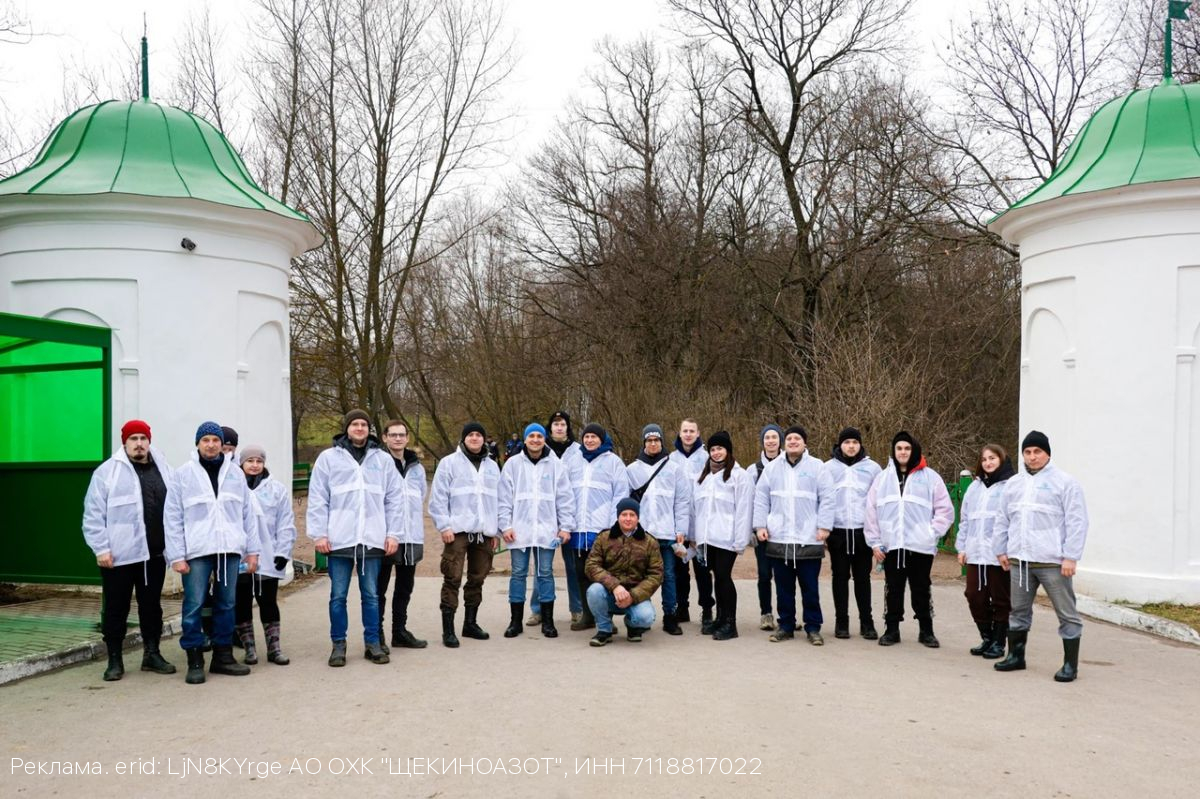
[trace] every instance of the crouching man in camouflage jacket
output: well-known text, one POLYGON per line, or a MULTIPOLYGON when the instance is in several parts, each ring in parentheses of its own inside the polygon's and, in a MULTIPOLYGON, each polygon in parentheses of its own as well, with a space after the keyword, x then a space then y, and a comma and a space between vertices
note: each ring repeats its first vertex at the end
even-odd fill
POLYGON ((586 593, 586 600, 596 621, 597 631, 589 643, 593 646, 604 646, 613 638, 613 614, 625 615, 629 642, 641 642, 643 634, 653 626, 656 615, 650 599, 663 582, 664 567, 657 540, 646 533, 639 522, 640 504, 632 498, 625 498, 617 504, 618 519, 611 529, 597 537, 586 564, 586 575, 592 582, 586 593))

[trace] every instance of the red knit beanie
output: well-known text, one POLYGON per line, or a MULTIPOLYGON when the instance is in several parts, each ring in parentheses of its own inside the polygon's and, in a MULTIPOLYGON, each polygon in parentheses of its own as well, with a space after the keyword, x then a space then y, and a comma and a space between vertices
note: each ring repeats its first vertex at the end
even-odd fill
POLYGON ((151 430, 149 425, 141 420, 135 419, 127 422, 121 427, 121 438, 122 444, 126 443, 129 437, 136 434, 144 434, 149 440, 151 437, 151 430))

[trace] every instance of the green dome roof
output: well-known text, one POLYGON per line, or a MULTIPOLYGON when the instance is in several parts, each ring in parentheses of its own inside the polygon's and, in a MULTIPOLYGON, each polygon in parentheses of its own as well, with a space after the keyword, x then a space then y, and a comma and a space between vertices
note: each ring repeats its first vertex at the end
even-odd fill
POLYGON ((71 196, 114 193, 155 197, 196 199, 239 208, 267 211, 291 220, 312 224, 307 217, 268 195, 255 183, 238 154, 220 132, 205 120, 180 109, 143 100, 131 102, 108 101, 78 109, 58 125, 29 168, 0 181, 0 195, 71 196))
POLYGON ((1012 205, 1008 211, 1025 208, 1051 199, 1137 184, 1200 177, 1200 84, 1182 85, 1169 80, 1151 88, 1138 90, 1108 102, 1095 113, 1076 137, 1059 166, 1044 184, 1012 205))

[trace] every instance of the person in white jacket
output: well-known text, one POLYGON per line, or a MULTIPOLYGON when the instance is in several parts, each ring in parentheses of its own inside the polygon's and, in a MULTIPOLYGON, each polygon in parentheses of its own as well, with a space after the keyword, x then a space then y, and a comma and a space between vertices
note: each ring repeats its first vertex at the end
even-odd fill
POLYGON ((892 440, 892 459, 876 478, 868 491, 864 524, 864 538, 873 550, 875 559, 885 565, 885 632, 879 639, 879 645, 888 646, 900 643, 899 623, 903 620, 905 584, 909 587, 913 612, 919 624, 918 641, 929 648, 940 647, 932 624, 931 573, 938 540, 946 534, 954 520, 954 509, 943 479, 926 464, 919 442, 906 431, 900 431, 892 440))
POLYGON ((473 420, 462 427, 459 448, 438 463, 430 493, 429 512, 444 545, 440 568, 443 576, 440 603, 443 626, 443 644, 448 647, 456 647, 460 644, 454 632, 454 618, 458 605, 458 596, 466 561, 466 584, 462 591, 465 613, 462 636, 478 640, 487 640, 491 636, 478 625, 478 611, 482 601, 484 583, 490 570, 498 543, 499 529, 497 501, 500 470, 485 448, 485 428, 473 420))
POLYGON ((498 489, 498 524, 510 552, 512 570, 509 583, 510 623, 504 634, 507 639, 521 634, 530 560, 535 564, 537 589, 541 603, 541 628, 544 638, 554 638, 558 635, 553 618, 555 595, 553 572, 554 548, 570 540, 570 531, 575 527, 575 501, 566 466, 546 445, 546 430, 541 424, 533 423, 525 427, 523 451, 509 459, 503 468, 498 489))
POLYGON ((737 595, 731 572, 737 556, 745 550, 752 532, 754 485, 750 476, 734 460, 732 440, 726 431, 717 431, 707 441, 707 467, 700 473, 693 491, 691 530, 688 537, 696 546, 696 579, 701 603, 710 602, 715 590, 716 615, 714 619, 712 605, 702 604, 702 634, 711 634, 714 640, 726 640, 738 637, 736 620, 737 595))
POLYGON ((249 575, 257 570, 261 543, 256 505, 241 470, 221 452, 223 437, 220 426, 210 421, 200 424, 195 437, 197 448, 190 461, 173 471, 164 513, 165 555, 173 570, 182 575, 184 592, 181 646, 188 655, 187 683, 196 684, 205 682, 201 612, 211 578, 213 582, 213 621, 211 673, 241 676, 249 674, 250 668, 235 661, 231 652, 239 564, 244 558, 249 575))
POLYGON ((415 583, 415 571, 424 554, 424 508, 427 483, 425 470, 416 453, 408 447, 410 437, 407 424, 400 420, 391 420, 384 427, 384 442, 400 478, 400 512, 405 522, 399 531, 401 536, 396 552, 382 560, 378 584, 380 630, 379 635, 381 648, 388 652, 384 630, 384 624, 388 590, 393 572, 396 578, 392 600, 391 647, 418 649, 427 647, 427 641, 417 638, 407 628, 408 608, 415 583))
POLYGON ((867 640, 877 640, 878 636, 873 620, 871 574, 874 554, 865 541, 863 529, 868 491, 881 470, 880 466, 868 456, 859 431, 852 426, 843 429, 824 468, 835 488, 833 528, 826 543, 830 555, 832 591, 835 609, 835 638, 849 638, 849 583, 853 578, 855 600, 860 622, 860 636, 867 640))
POLYGON ((240 451, 240 465, 257 506, 261 547, 259 568, 254 574, 240 573, 238 579, 235 612, 235 632, 244 650, 244 664, 254 665, 258 662, 253 617, 253 605, 256 600, 267 646, 267 661, 277 665, 286 665, 291 661, 281 650, 281 616, 278 604, 278 591, 281 580, 285 579, 287 565, 290 560, 297 535, 290 488, 271 476, 266 466, 266 451, 261 445, 249 444, 240 451))
MULTIPOLYGON (((757 571, 757 585, 760 613, 759 630, 771 632, 777 627, 773 611, 772 562, 766 555, 767 548, 760 545, 756 534, 751 539, 750 544, 754 549, 757 571)), ((772 423, 764 426, 760 432, 761 451, 757 462, 747 470, 757 484, 767 466, 779 457, 783 450, 783 428, 772 423)))
MULTIPOLYGON (((616 522, 618 503, 629 495, 628 478, 624 463, 613 451, 613 443, 606 430, 600 424, 592 423, 585 426, 581 436, 582 447, 564 460, 575 497, 575 526, 564 550, 570 554, 566 576, 569 599, 572 595, 584 597, 591 582, 586 575, 585 568, 591 549, 597 536, 609 530, 616 522)), ((595 628, 595 622, 590 607, 584 602, 578 612, 571 607, 572 619, 570 628, 573 632, 595 628)))
POLYGON ((1008 656, 993 665, 999 671, 1024 670, 1027 638, 1032 621, 1032 606, 1039 585, 1044 587, 1059 619, 1059 634, 1063 643, 1064 663, 1053 679, 1059 682, 1070 682, 1077 678, 1082 621, 1078 613, 1073 588, 1073 576, 1082 557, 1088 530, 1088 517, 1082 488, 1076 479, 1056 467, 1051 461, 1050 443, 1046 434, 1033 430, 1022 441, 1022 455, 1025 471, 1011 478, 1005 486, 993 530, 993 550, 1003 568, 1011 573, 1012 610, 1009 621, 1008 656))
POLYGON ((664 450, 663 432, 660 426, 652 423, 645 426, 642 431, 643 447, 637 458, 627 466, 629 495, 640 502, 641 525, 658 541, 664 568, 661 597, 663 616, 663 630, 670 635, 682 635, 677 616, 676 568, 685 568, 676 551, 683 551, 690 525, 691 505, 694 480, 690 472, 671 459, 664 450))
POLYGON ((1003 657, 1011 605, 1010 581, 994 552, 992 537, 995 519, 1006 483, 1015 473, 1005 449, 997 444, 987 444, 982 448, 974 479, 963 497, 960 510, 960 521, 955 542, 959 563, 966 567, 965 593, 970 611, 981 636, 980 644, 970 649, 970 653, 988 659, 1003 657))
POLYGON ((357 571, 364 637, 364 657, 377 665, 389 663, 389 654, 382 647, 379 634, 378 582, 382 559, 395 553, 404 534, 404 524, 401 479, 390 456, 370 430, 370 418, 366 412, 354 408, 343 417, 343 433, 334 438, 333 446, 321 452, 313 466, 309 484, 306 535, 314 541, 316 551, 327 555, 330 580, 329 614, 332 649, 328 663, 332 667, 343 667, 346 662, 346 639, 348 631, 347 599, 351 577, 357 571))
POLYGON ((756 484, 754 502, 754 524, 759 544, 771 562, 775 580, 779 618, 778 628, 768 639, 773 642, 793 639, 796 627, 796 586, 799 582, 802 597, 804 630, 810 644, 819 646, 824 644, 820 629, 823 623, 818 582, 827 538, 833 523, 834 488, 820 461, 807 451, 807 433, 801 426, 793 425, 783 432, 784 452, 764 469, 756 484))
MULTIPOLYGON (((683 469, 694 484, 708 462, 708 454, 700 437, 699 425, 695 419, 685 418, 680 422, 678 433, 669 457, 672 462, 683 469)), ((689 561, 681 560, 675 567, 676 600, 677 604, 676 617, 679 623, 691 622, 689 606, 691 591, 691 579, 689 561)), ((700 597, 700 604, 712 607, 713 603, 711 589, 707 597, 700 597)), ((710 630, 712 623, 710 619, 709 624, 710 630)), ((699 577, 697 583, 699 589, 699 577)))
MULTIPOLYGON (((567 411, 560 409, 551 414, 546 425, 547 434, 546 447, 565 463, 570 464, 581 450, 581 445, 575 438, 571 417, 567 411)), ((560 547, 566 578, 569 610, 573 625, 580 621, 585 607, 584 597, 579 590, 578 582, 575 577, 577 568, 575 550, 568 545, 560 547)), ((526 622, 526 626, 538 626, 541 622, 541 613, 537 585, 535 579, 529 601, 530 615, 526 622)))
POLYGON ((94 471, 85 497, 82 528, 85 541, 95 556, 100 571, 103 598, 102 631, 108 654, 108 663, 103 675, 105 681, 118 681, 125 673, 122 652, 132 597, 136 592, 139 624, 144 649, 141 670, 173 675, 177 669, 160 655, 160 641, 163 627, 161 597, 166 572, 164 528, 164 508, 172 471, 162 453, 152 446, 150 425, 141 420, 130 420, 121 427, 122 447, 94 471))

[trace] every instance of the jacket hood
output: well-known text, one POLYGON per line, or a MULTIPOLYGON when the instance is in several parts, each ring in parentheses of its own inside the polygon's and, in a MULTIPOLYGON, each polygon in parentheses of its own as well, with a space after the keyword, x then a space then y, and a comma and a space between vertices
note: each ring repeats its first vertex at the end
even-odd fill
POLYGON ((704 449, 702 440, 698 437, 691 451, 689 451, 685 448, 680 437, 677 436, 674 442, 674 449, 684 455, 689 457, 696 452, 704 449))
MULTIPOLYGON (((625 536, 618 523, 613 524, 609 531, 609 535, 610 539, 619 539, 625 536)), ((630 536, 635 539, 640 540, 644 539, 647 535, 639 520, 637 528, 630 536)))
MULTIPOLYGON (((333 446, 349 450, 353 447, 348 435, 344 432, 334 436, 332 440, 333 446)), ((378 438, 373 434, 369 434, 365 443, 365 449, 369 450, 374 449, 382 449, 382 445, 378 438)))
POLYGON ((909 461, 909 465, 906 471, 910 474, 919 470, 927 465, 924 459, 920 443, 911 434, 906 431, 900 431, 892 439, 891 463, 898 473, 900 472, 899 464, 895 461, 895 447, 897 443, 904 442, 911 444, 912 452, 909 461))
POLYGON ((1015 470, 1010 459, 1007 457, 997 470, 990 475, 980 470, 979 478, 983 483, 986 488, 996 484, 1007 480, 1015 475, 1015 470))

